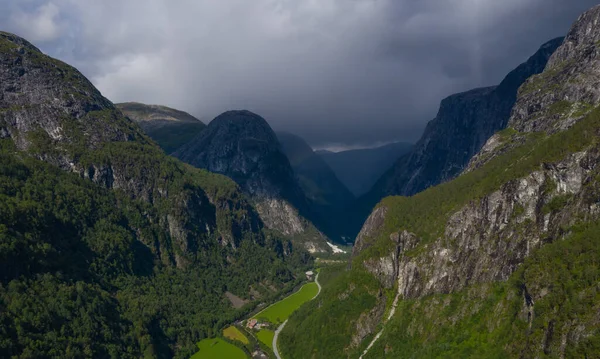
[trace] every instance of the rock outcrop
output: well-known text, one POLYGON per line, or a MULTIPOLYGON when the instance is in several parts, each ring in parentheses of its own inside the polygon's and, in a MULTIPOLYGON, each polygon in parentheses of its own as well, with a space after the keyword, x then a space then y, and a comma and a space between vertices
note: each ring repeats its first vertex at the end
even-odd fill
POLYGON ((327 251, 328 247, 325 242, 325 237, 305 218, 311 218, 310 204, 297 182, 292 168, 274 132, 263 118, 248 111, 229 111, 217 117, 193 140, 175 152, 174 156, 196 167, 228 176, 236 182, 254 203, 264 223, 271 229, 276 230, 290 237, 301 238, 304 246, 312 251, 327 251))
POLYGON ((492 136, 487 142, 480 153, 470 161, 468 171, 480 167, 492 159, 525 141, 527 133, 542 132, 550 134, 566 130, 582 119, 600 103, 600 80, 596 74, 600 66, 600 33, 596 30, 600 19, 600 7, 595 7, 581 16, 570 31, 563 43, 550 58, 544 72, 529 78, 521 88, 510 118, 507 131, 492 136))
MULTIPOLYGON (((417 298, 431 294, 456 292, 472 284, 506 280, 530 253, 544 244, 565 236, 564 228, 568 228, 577 222, 582 215, 587 221, 597 218, 599 213, 597 205, 590 194, 596 189, 585 185, 594 181, 600 161, 599 149, 595 148, 584 152, 575 153, 556 163, 546 165, 525 177, 508 182, 499 189, 479 200, 473 201, 450 216, 443 236, 435 241, 424 245, 418 256, 403 256, 421 242, 417 237, 405 231, 389 235, 394 249, 387 257, 371 258, 364 262, 365 267, 378 278, 384 287, 392 288, 396 283, 404 298, 417 298)), ((363 243, 357 243, 361 247, 365 248, 363 243)))

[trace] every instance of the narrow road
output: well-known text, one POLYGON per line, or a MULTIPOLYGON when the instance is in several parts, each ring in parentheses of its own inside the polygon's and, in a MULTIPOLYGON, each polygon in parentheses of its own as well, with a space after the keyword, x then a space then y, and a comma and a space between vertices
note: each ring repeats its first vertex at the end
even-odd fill
MULTIPOLYGON (((277 359, 282 359, 278 351, 277 344, 278 337, 280 333, 283 329, 288 321, 289 320, 286 320, 278 327, 273 338, 272 347, 273 345, 273 351, 277 359)), ((318 281, 319 272, 315 277, 315 283, 317 284, 318 288, 318 293, 311 299, 313 300, 318 297, 320 293, 322 288, 319 282, 318 281)))
POLYGON ((278 351, 277 344, 277 340, 280 333, 283 329, 288 321, 289 320, 286 320, 279 326, 275 332, 275 336, 274 334, 272 345, 273 345, 273 351, 277 359, 281 359, 281 357, 278 351))

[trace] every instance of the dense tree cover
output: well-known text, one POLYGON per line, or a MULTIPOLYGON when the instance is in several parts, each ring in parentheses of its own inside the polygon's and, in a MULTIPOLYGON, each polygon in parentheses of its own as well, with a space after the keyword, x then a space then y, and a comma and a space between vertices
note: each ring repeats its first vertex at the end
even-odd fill
POLYGON ((350 356, 358 356, 359 348, 346 349, 356 330, 358 316, 368 308, 374 308, 378 295, 384 295, 378 288, 378 283, 370 274, 356 270, 346 271, 347 265, 325 267, 320 272, 319 281, 323 287, 321 294, 315 299, 306 303, 291 315, 285 328, 280 335, 278 345, 283 357, 292 359, 317 358, 344 358, 350 356), (310 315, 317 310, 320 315, 310 315))
POLYGON ((0 152, 0 357, 45 357, 188 357, 196 351, 195 343, 202 338, 217 334, 226 324, 243 316, 249 308, 234 310, 222 294, 227 290, 246 298, 250 284, 265 296, 274 295, 266 283, 280 289, 295 285, 293 271, 305 268, 310 259, 304 252, 296 251, 285 241, 272 234, 262 236, 260 241, 242 240, 236 250, 207 239, 185 268, 177 268, 159 261, 160 255, 147 245, 159 241, 169 241, 169 236, 159 224, 158 217, 160 210, 115 191, 107 190, 79 177, 22 154, 16 154, 3 144, 4 150, 0 152))
POLYGON ((194 123, 184 122, 186 123, 175 123, 155 129, 150 128, 145 130, 145 133, 149 136, 167 153, 173 153, 182 146, 195 138, 206 126, 202 122, 194 123))

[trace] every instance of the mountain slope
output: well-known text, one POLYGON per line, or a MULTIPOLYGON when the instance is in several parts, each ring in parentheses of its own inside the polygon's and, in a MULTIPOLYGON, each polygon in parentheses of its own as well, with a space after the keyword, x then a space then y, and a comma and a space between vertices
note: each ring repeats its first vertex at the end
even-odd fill
POLYGON ((596 94, 600 68, 597 24, 600 20, 600 5, 580 17, 561 46, 552 57, 543 73, 530 79, 521 87, 507 130, 498 134, 501 145, 479 154, 480 162, 455 179, 410 197, 387 197, 379 204, 364 225, 355 245, 351 269, 323 291, 320 300, 310 304, 291 317, 281 337, 282 350, 288 358, 305 357, 311 352, 312 357, 417 358, 439 357, 596 357, 600 351, 600 319, 597 299, 600 293, 597 283, 600 267, 594 259, 599 253, 600 213, 597 209, 597 199, 600 195, 600 102, 596 94), (346 319, 333 330, 330 320, 343 311, 346 319), (569 107, 563 103, 573 99, 579 101, 569 107), (335 336, 335 341, 322 341, 330 335, 335 336), (362 296, 359 302, 349 298, 362 296))
POLYGON ((121 103, 116 105, 125 115, 137 123, 147 135, 157 142, 166 153, 171 153, 198 135, 206 126, 201 121, 187 113, 164 106, 141 104, 143 103, 128 102, 130 103, 121 103))
POLYGON ((302 241, 306 248, 312 251, 328 251, 323 235, 305 218, 312 218, 309 202, 296 181, 292 168, 274 132, 263 118, 248 111, 229 111, 215 118, 199 136, 175 152, 174 156, 194 166, 225 175, 234 180, 253 201, 262 219, 267 227, 302 241))
POLYGON ((549 58, 562 42, 562 37, 545 44, 526 62, 511 72, 498 86, 476 89, 451 96, 443 100, 436 118, 429 123, 422 137, 411 152, 397 161, 392 168, 379 179, 369 194, 371 205, 388 195, 412 195, 434 185, 450 180, 460 173, 471 159, 494 133, 506 127, 512 108, 515 103, 518 89, 529 77, 543 71, 549 58))
POLYGON ((340 180, 345 184, 355 196, 360 196, 368 192, 380 177, 403 155, 409 152, 413 145, 406 143, 398 142, 371 149, 350 150, 341 152, 317 151, 317 154, 323 158, 332 169, 340 180))
POLYGON ((224 324, 244 315, 226 302, 225 290, 252 300, 250 292, 266 297, 294 286, 293 273, 304 267, 309 260, 306 253, 293 247, 288 241, 264 232, 259 216, 234 183, 225 177, 190 167, 166 155, 109 101, 77 70, 45 55, 27 41, 11 34, 0 32, 0 333, 0 357, 188 357, 196 350, 195 342, 214 333, 224 324))

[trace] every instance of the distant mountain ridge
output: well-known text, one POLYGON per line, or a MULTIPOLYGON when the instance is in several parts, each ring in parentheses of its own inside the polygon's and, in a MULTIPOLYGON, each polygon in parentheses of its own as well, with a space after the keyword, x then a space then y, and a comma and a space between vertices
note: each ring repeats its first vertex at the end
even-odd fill
POLYGON ((338 152, 332 152, 324 150, 315 151, 332 169, 340 180, 356 196, 360 196, 369 191, 379 178, 403 155, 407 153, 412 149, 413 145, 408 143, 401 142, 397 142, 375 148, 351 150, 338 152))
POLYGON ((289 133, 279 132, 276 134, 282 146, 283 150, 290 162, 295 172, 304 191, 312 202, 323 205, 346 205, 354 200, 354 196, 337 177, 333 171, 323 159, 313 151, 311 147, 300 137, 289 133))
POLYGON ((206 126, 204 123, 186 112, 159 105, 149 105, 136 102, 128 102, 114 105, 118 108, 128 117, 137 123, 145 133, 157 142, 166 153, 171 153, 198 135, 206 126))
POLYGON ((339 241, 346 236, 340 221, 343 214, 356 198, 339 179, 322 157, 315 153, 311 147, 300 137, 289 133, 278 132, 277 136, 284 152, 291 164, 299 184, 309 200, 311 208, 317 215, 315 219, 318 223, 319 227, 323 229, 332 240, 339 241))

